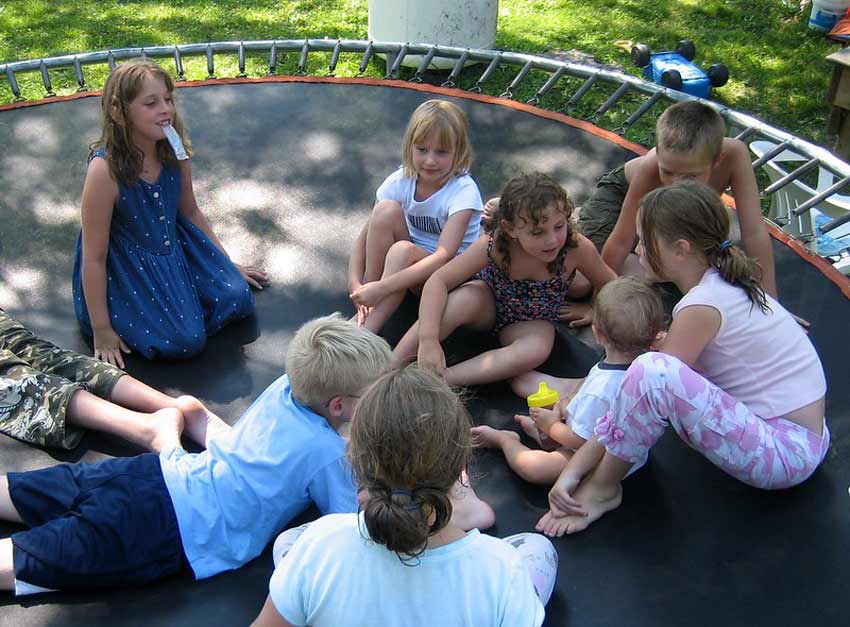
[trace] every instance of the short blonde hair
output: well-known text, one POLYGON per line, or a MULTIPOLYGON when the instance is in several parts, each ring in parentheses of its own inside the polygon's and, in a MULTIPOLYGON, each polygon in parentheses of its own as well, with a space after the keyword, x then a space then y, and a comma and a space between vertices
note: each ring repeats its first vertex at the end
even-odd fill
POLYGON ((635 357, 647 351, 664 326, 664 311, 660 296, 654 288, 643 282, 632 277, 621 277, 607 283, 597 294, 594 304, 593 323, 611 347, 620 352, 635 357))
POLYGON ((668 107, 656 121, 656 148, 666 152, 698 154, 713 163, 720 155, 723 141, 726 134, 726 128, 724 120, 714 108, 697 101, 683 101, 668 107))
POLYGON ((388 369, 391 357, 390 347, 385 340, 367 330, 345 320, 340 313, 309 320, 299 328, 289 345, 286 357, 286 368, 293 395, 299 403, 309 406, 322 405, 335 395, 357 396, 388 369))
POLYGON ((448 101, 435 99, 426 101, 417 107, 410 119, 404 136, 402 161, 404 175, 411 178, 416 176, 413 161, 413 146, 424 142, 436 132, 441 148, 454 150, 454 159, 451 176, 455 176, 468 173, 472 163, 472 150, 470 142, 467 116, 460 107, 448 101))

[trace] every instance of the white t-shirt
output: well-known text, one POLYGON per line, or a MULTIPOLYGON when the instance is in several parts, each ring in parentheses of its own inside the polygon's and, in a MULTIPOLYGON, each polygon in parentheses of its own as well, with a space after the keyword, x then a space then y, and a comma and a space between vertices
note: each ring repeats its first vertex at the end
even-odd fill
POLYGON ((416 178, 405 177, 401 167, 383 181, 376 193, 377 201, 393 200, 401 204, 406 220, 412 243, 432 253, 436 250, 438 240, 449 217, 461 211, 472 210, 476 212, 471 216, 462 242, 458 250, 458 255, 478 238, 480 233, 480 220, 484 205, 476 182, 468 174, 450 178, 442 188, 423 201, 415 201, 416 178))
POLYGON ((710 268, 703 276, 699 284, 688 291, 673 310, 674 319, 686 307, 697 305, 710 306, 721 314, 721 325, 718 332, 702 351, 697 364, 706 378, 745 405, 757 415, 763 418, 779 417, 822 398, 826 391, 825 375, 819 358, 809 338, 789 313, 774 299, 767 295, 770 310, 766 313, 751 302, 744 290, 725 281, 714 268, 710 268))
POLYGON ((540 627, 544 618, 544 610, 518 551, 508 543, 473 530, 457 541, 425 552, 411 565, 404 565, 394 553, 370 540, 362 516, 355 514, 337 514, 326 516, 312 523, 277 567, 270 581, 270 598, 284 619, 296 626, 326 627, 355 626, 396 627, 439 625, 443 627, 540 627))
MULTIPOLYGON (((608 364, 603 360, 591 368, 579 390, 568 405, 566 411, 568 424, 575 434, 588 441, 593 435, 596 424, 610 409, 613 402, 618 396, 621 384, 629 365, 625 364, 608 364)), ((634 464, 629 471, 629 475, 635 472, 645 464, 648 458, 648 449, 644 456, 634 464)))

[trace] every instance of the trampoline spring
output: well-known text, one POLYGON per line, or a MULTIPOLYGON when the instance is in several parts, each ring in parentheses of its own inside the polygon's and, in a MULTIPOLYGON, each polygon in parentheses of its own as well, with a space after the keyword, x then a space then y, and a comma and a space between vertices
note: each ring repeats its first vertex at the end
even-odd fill
POLYGON ((186 80, 184 70, 181 53, 178 47, 175 46, 173 54, 174 61, 177 74, 177 81, 181 82, 186 80))
POLYGON ((330 61, 327 76, 334 76, 341 52, 342 48, 341 40, 338 39, 335 44, 331 57, 330 61))
POLYGON ((276 71, 277 59, 277 46, 276 42, 273 42, 270 49, 269 64, 268 76, 275 75, 276 71))
POLYGON ((215 79, 216 77, 214 71, 214 52, 212 46, 208 44, 205 53, 206 53, 207 69, 208 74, 207 79, 215 79))
POLYGON ((821 233, 825 234, 826 233, 832 230, 850 222, 850 213, 844 215, 834 219, 821 227, 821 233))
POLYGON ((530 98, 527 102, 534 105, 538 104, 543 97, 551 90, 560 79, 566 71, 566 67, 560 66, 556 72, 552 74, 546 82, 537 91, 532 98, 530 98))
POLYGON ((114 55, 112 51, 110 50, 107 54, 107 61, 109 68, 110 73, 115 70, 117 64, 114 55))
POLYGON ((77 92, 79 93, 88 91, 88 87, 85 85, 85 81, 80 62, 78 57, 74 57, 73 63, 73 67, 78 86, 77 92))
POLYGON ((478 93, 482 93, 483 90, 482 85, 491 78, 498 68, 501 62, 502 54, 498 52, 493 58, 483 73, 476 82, 476 84, 469 90, 478 93))
POLYGON ((786 149, 790 145, 791 141, 787 140, 777 145, 773 148, 769 150, 760 157, 751 164, 754 169, 758 168, 772 159, 786 149))
POLYGON ((767 187, 764 191, 765 195, 770 195, 801 177, 802 175, 820 165, 820 160, 816 158, 813 158, 778 180, 767 187))
POLYGON ((245 57, 245 48, 244 43, 240 41, 238 49, 238 72, 237 77, 242 78, 246 77, 246 72, 245 68, 246 64, 245 57))
POLYGON ((527 61, 505 91, 500 97, 513 98, 513 92, 525 78, 532 68, 533 66, 533 61, 527 61))
POLYGON ((602 105, 595 112, 593 117, 597 120, 601 118, 605 114, 621 99, 630 88, 629 83, 622 83, 602 105))
POLYGON ((308 56, 310 51, 309 40, 305 39, 303 46, 302 46, 298 63, 296 70, 295 75, 299 76, 303 76, 307 74, 306 69, 308 60, 308 56))
POLYGON ((597 74, 591 74, 576 92, 572 96, 567 103, 564 109, 566 111, 570 111, 593 86, 598 81, 599 75, 597 74))
POLYGON ((366 49, 364 52, 359 68, 359 74, 363 74, 366 70, 371 59, 374 53, 374 49, 373 42, 370 40, 367 45, 366 49))
POLYGON ((618 134, 621 134, 636 122, 641 117, 646 113, 660 100, 664 97, 664 93, 660 91, 654 93, 651 97, 639 106, 623 123, 618 134))
POLYGON ((19 102, 25 100, 22 96, 14 73, 8 64, 5 69, 6 77, 13 95, 13 102, 19 102))
POLYGON ((385 78, 390 79, 396 79, 402 62, 407 53, 408 47, 408 43, 405 43, 400 46, 399 50, 394 59, 385 78))
POLYGON ((432 45, 420 63, 420 64, 410 81, 413 82, 422 82, 422 77, 430 65, 436 53, 436 46, 432 45))
POLYGON ((746 139, 756 132, 756 128, 751 126, 744 129, 742 132, 735 136, 735 139, 742 141, 746 141, 746 139))
POLYGON ((47 97, 55 97, 48 71, 46 65, 42 59, 39 67, 43 84, 47 97))
MULTIPOLYGON (((796 218, 805 213, 818 204, 843 188, 850 183, 850 176, 846 176, 823 191, 792 210, 792 213, 796 218)), ((833 225, 834 221, 820 229, 824 233, 841 224, 833 225)))
POLYGON ((467 47, 458 59, 453 68, 448 78, 441 86, 451 88, 455 87, 458 79, 469 57, 470 52, 467 47))

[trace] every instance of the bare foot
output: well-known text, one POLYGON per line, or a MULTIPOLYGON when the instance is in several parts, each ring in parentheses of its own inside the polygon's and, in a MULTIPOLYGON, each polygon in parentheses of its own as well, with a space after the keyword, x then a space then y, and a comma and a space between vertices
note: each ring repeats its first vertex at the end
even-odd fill
POLYGON ((581 483, 574 493, 575 499, 581 503, 586 515, 575 515, 559 516, 551 511, 544 515, 535 527, 538 531, 550 537, 558 537, 575 533, 582 531, 609 511, 616 509, 622 502, 622 488, 618 482, 614 487, 594 483, 591 477, 581 483))
POLYGON ((232 428, 215 414, 207 409, 198 399, 192 396, 185 395, 176 398, 176 405, 182 412, 185 419, 185 430, 191 439, 205 448, 213 438, 220 434, 229 432, 232 428))
POLYGON ((530 438, 535 441, 538 445, 542 445, 540 434, 533 420, 529 416, 521 414, 515 414, 514 419, 515 422, 520 425, 524 433, 530 438))
POLYGON ((472 427, 470 431, 472 437, 472 441, 474 446, 490 448, 499 448, 504 438, 511 438, 519 441, 520 437, 517 433, 507 430, 497 430, 485 425, 472 427))
POLYGON ((145 444, 152 452, 157 453, 180 446, 180 435, 184 427, 184 416, 178 408, 165 408, 150 414, 150 418, 146 422, 145 426, 148 433, 148 438, 145 444))
POLYGON ((483 530, 492 526, 495 522, 495 514, 492 508, 484 501, 480 499, 474 491, 469 481, 466 471, 463 471, 460 479, 453 487, 449 495, 453 508, 451 519, 452 524, 466 531, 476 528, 483 530))

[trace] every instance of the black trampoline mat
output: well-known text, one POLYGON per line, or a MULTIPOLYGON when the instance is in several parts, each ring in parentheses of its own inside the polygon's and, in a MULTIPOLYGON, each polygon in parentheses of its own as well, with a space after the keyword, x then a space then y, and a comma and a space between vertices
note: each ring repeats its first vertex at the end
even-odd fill
MULTIPOLYGON (((850 302, 835 285, 784 245, 775 243, 781 299, 788 309, 812 321, 811 336, 826 367, 828 384, 827 415, 834 442, 824 466, 804 485, 774 494, 749 488, 724 475, 668 432, 654 450, 646 467, 625 482, 622 506, 576 536, 554 541, 561 557, 558 584, 547 609, 546 625, 845 625, 848 617, 842 599, 850 579, 848 425, 850 399, 845 368, 850 302)), ((256 297, 257 317, 232 325, 211 340, 201 356, 186 362, 149 362, 130 356, 128 372, 165 392, 196 394, 232 424, 260 392, 283 372, 287 343, 302 321, 334 311, 351 312, 346 289, 349 248, 373 203, 376 187, 400 162, 401 137, 411 111, 434 92, 357 83, 248 82, 182 88, 177 95, 196 151, 192 166, 199 203, 235 261, 265 264, 272 283, 256 297)), ((84 352, 90 349, 78 331, 71 303, 70 279, 88 145, 99 133, 99 98, 93 97, 0 111, 0 216, 0 306, 55 344, 84 352)), ((249 623, 260 610, 272 570, 270 551, 241 569, 197 583, 187 574, 138 589, 49 594, 18 600, 7 594, 0 597, 0 625, 236 625, 249 623)), ((464 98, 460 92, 444 91, 468 113, 476 158, 472 172, 485 198, 495 195, 510 177, 522 171, 542 170, 561 180, 579 205, 590 193, 598 176, 635 155, 617 143, 530 110, 464 98)), ((477 452, 473 485, 497 512, 496 537, 530 530, 546 509, 546 488, 531 486, 512 474, 497 450, 477 452)), ((35 469, 63 461, 90 461, 140 452, 120 440, 92 432, 75 452, 46 451, 0 436, 0 472, 35 469)), ((504 384, 472 389, 470 408, 477 422, 513 429, 512 415, 525 406, 504 384)), ((598 354, 560 329, 556 351, 546 368, 553 373, 577 377, 591 366, 598 354)), ((462 351, 476 350, 482 338, 462 336, 454 343, 462 351)), ((3 538, 20 527, 0 523, 3 538)))

